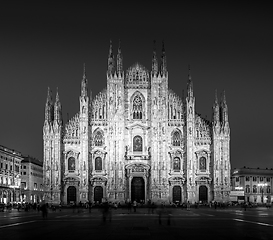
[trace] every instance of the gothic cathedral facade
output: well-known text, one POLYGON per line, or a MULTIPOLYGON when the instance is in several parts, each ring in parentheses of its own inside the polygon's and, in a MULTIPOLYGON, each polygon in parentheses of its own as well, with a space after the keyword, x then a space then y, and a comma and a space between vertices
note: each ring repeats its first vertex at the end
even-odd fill
POLYGON ((55 103, 49 88, 45 109, 45 120, 43 128, 44 156, 43 162, 44 174, 44 186, 45 200, 57 203, 69 204, 73 202, 100 202, 104 200, 120 202, 132 201, 145 202, 149 200, 155 202, 162 201, 166 203, 179 202, 192 202, 228 201, 230 189, 230 131, 228 117, 228 109, 224 91, 219 103, 216 92, 212 112, 212 121, 207 120, 195 111, 195 99, 190 71, 188 77, 186 96, 181 98, 168 88, 168 74, 165 50, 163 43, 160 61, 153 50, 151 72, 137 62, 124 73, 123 62, 120 45, 115 59, 110 41, 107 74, 107 87, 92 99, 88 89, 88 82, 85 71, 81 83, 81 93, 79 99, 80 110, 74 117, 64 124, 62 118, 61 102, 57 91, 55 103))

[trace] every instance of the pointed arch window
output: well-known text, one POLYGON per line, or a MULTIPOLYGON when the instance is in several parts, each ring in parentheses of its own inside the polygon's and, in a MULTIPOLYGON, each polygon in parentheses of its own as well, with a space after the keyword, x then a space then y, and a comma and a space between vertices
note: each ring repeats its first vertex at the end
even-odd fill
POLYGON ((100 157, 96 157, 95 160, 95 170, 100 171, 102 170, 102 158, 100 157))
POLYGON ((180 162, 180 158, 179 157, 175 157, 173 161, 173 170, 176 171, 180 171, 181 166, 180 162))
POLYGON ((98 132, 97 130, 94 134, 94 145, 97 146, 103 146, 104 140, 103 134, 102 132, 98 130, 98 132))
POLYGON ((175 146, 181 146, 181 133, 178 131, 174 131, 172 137, 172 145, 175 146))
POLYGON ((201 157, 199 160, 199 170, 204 171, 206 170, 206 158, 205 157, 201 157))
POLYGON ((142 152, 142 147, 143 149, 142 144, 142 137, 138 135, 134 137, 133 140, 133 151, 136 152, 142 152))
POLYGON ((142 119, 143 115, 143 105, 141 97, 138 95, 136 95, 133 100, 133 119, 142 119))

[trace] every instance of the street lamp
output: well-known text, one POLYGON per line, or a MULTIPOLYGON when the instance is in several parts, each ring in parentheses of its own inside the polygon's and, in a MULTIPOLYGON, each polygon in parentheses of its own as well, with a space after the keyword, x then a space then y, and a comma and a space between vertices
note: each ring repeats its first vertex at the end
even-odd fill
POLYGON ((264 187, 267 186, 267 183, 259 183, 258 186, 263 188, 261 188, 262 190, 262 203, 264 203, 263 192, 264 194, 264 187))

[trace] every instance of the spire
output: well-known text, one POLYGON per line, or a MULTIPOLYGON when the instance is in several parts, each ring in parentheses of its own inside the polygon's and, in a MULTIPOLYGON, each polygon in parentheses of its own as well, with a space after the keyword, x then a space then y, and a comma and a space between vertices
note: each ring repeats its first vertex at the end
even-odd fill
POLYGON ((88 81, 86 77, 85 63, 84 62, 83 69, 83 78, 81 84, 81 97, 87 97, 88 87, 88 81))
POLYGON ((50 122, 53 121, 53 110, 54 112, 53 108, 52 93, 52 92, 48 86, 47 101, 46 99, 45 110, 45 120, 50 122))
POLYGON ((123 60, 121 52, 121 42, 119 39, 119 44, 117 56, 117 72, 118 76, 120 74, 122 74, 123 70, 123 60))
POLYGON ((187 92, 187 96, 189 97, 193 97, 193 83, 191 77, 191 73, 190 66, 189 64, 188 71, 188 77, 187 92))
POLYGON ((58 122, 56 123, 61 123, 62 121, 62 116, 61 105, 59 96, 58 91, 58 86, 56 92, 56 97, 54 107, 54 121, 58 122))
POLYGON ((220 109, 221 107, 221 117, 222 115, 221 119, 223 126, 226 123, 228 123, 228 109, 226 101, 225 90, 223 90, 221 98, 220 109))
POLYGON ((161 74, 164 75, 167 73, 167 65, 166 56, 165 52, 164 41, 162 41, 162 48, 161 63, 161 67, 160 71, 161 69, 161 74))
POLYGON ((110 75, 114 73, 114 58, 112 46, 112 41, 110 40, 109 54, 108 57, 108 72, 107 70, 108 75, 110 75))
POLYGON ((156 42, 154 39, 153 44, 153 50, 152 65, 152 75, 157 75, 158 71, 158 63, 156 55, 156 42))
POLYGON ((217 92, 217 88, 215 91, 215 98, 213 106, 213 120, 214 124, 215 124, 219 123, 220 119, 219 105, 218 101, 217 92))

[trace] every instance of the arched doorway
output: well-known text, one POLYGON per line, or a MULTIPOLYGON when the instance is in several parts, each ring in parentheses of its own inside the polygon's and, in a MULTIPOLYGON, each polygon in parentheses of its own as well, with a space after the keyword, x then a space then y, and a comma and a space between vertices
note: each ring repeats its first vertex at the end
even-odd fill
POLYGON ((72 186, 69 186, 67 189, 67 203, 76 202, 76 187, 72 186))
POLYGON ((102 202, 103 194, 103 188, 100 186, 96 186, 94 189, 94 201, 97 202, 101 203, 102 202))
POLYGON ((135 177, 132 179, 131 186, 131 199, 132 201, 136 200, 138 202, 145 200, 145 186, 144 179, 141 177, 135 177))
POLYGON ((204 202, 208 202, 208 188, 205 186, 200 186, 199 189, 199 201, 202 201, 202 203, 204 202))
POLYGON ((173 201, 174 203, 179 202, 181 202, 181 187, 179 186, 174 186, 173 189, 173 201))

